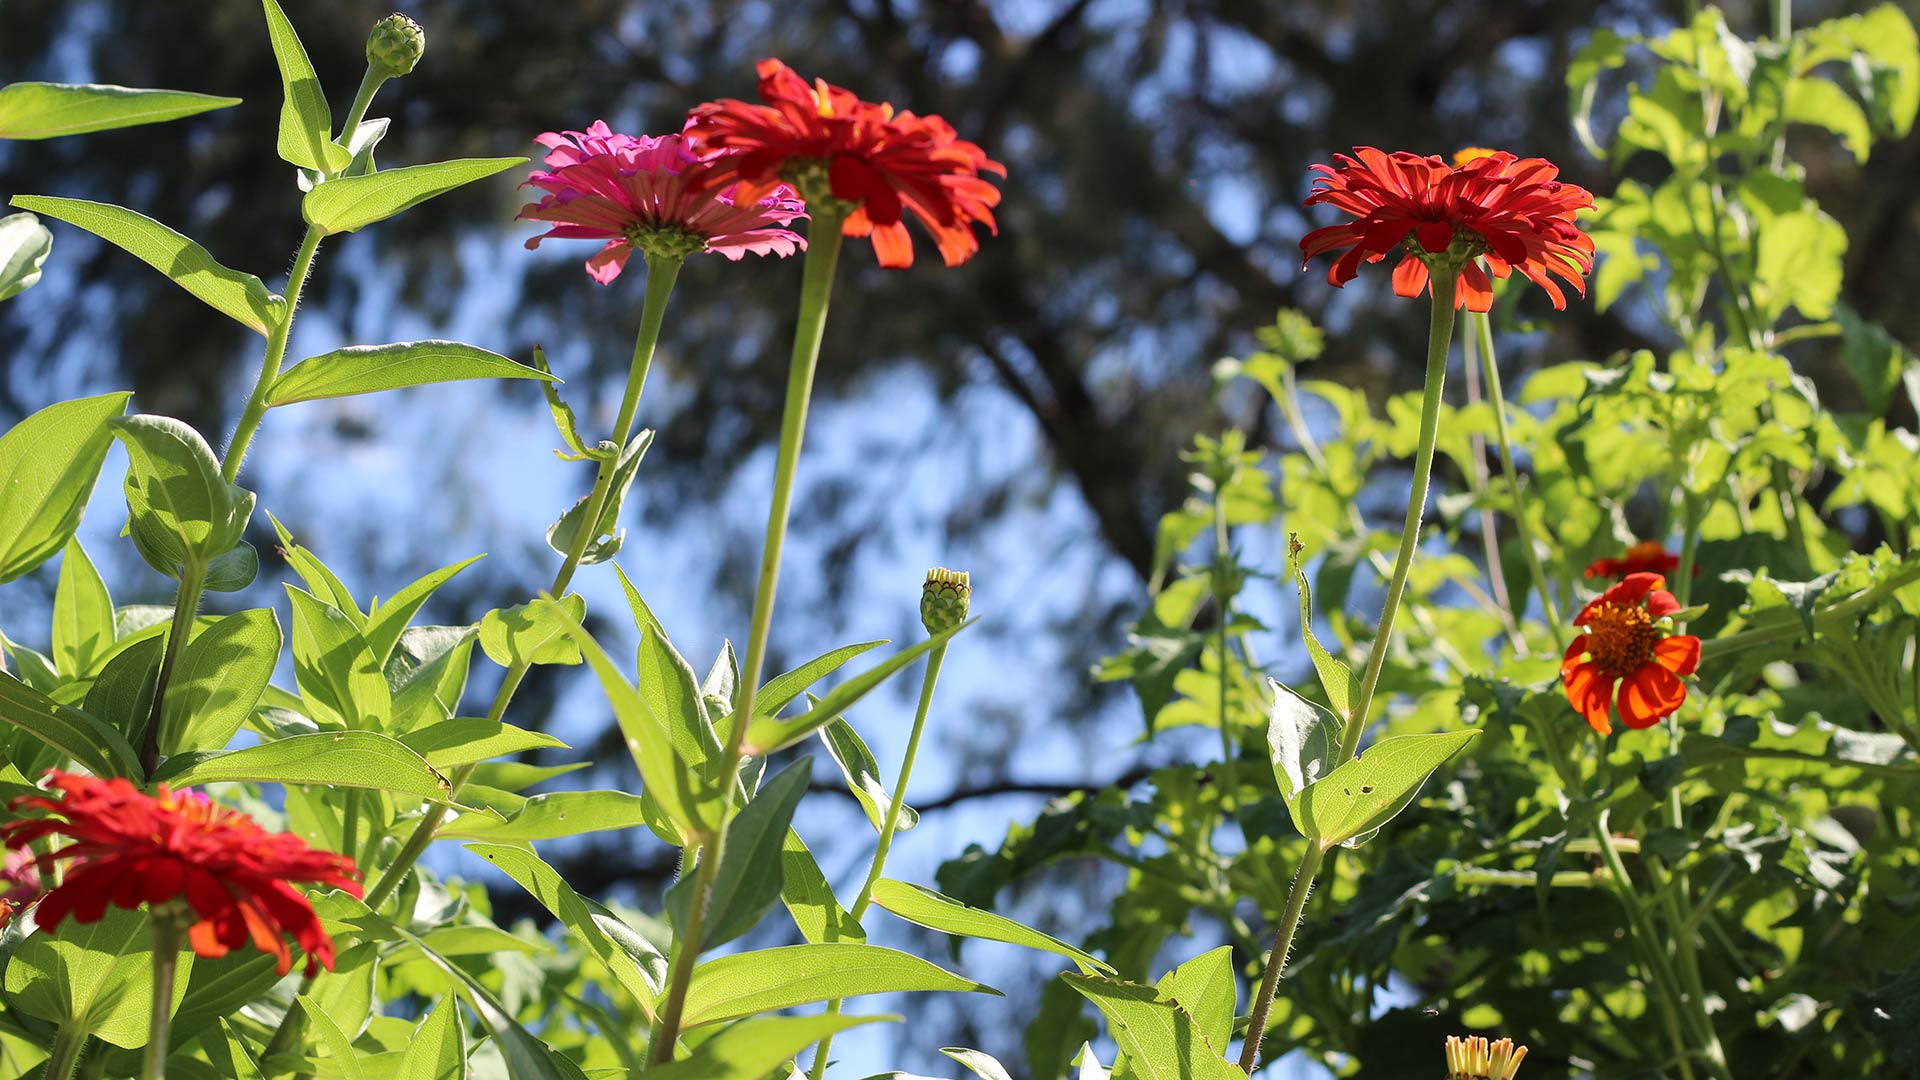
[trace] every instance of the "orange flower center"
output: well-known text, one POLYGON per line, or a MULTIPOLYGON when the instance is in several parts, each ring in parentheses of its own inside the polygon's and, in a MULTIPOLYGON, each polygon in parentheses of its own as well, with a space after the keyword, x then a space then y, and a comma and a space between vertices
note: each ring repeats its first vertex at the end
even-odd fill
POLYGON ((1641 605, 1598 604, 1589 612, 1585 628, 1588 639, 1587 650, 1592 662, 1606 678, 1623 678, 1652 661, 1654 649, 1662 637, 1647 609, 1641 605))

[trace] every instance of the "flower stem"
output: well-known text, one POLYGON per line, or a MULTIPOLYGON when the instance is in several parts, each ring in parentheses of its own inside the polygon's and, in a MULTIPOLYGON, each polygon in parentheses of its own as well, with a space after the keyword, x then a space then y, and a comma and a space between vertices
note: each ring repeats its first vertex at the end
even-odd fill
MULTIPOLYGON (((1456 275, 1443 271, 1431 276, 1432 308, 1424 382, 1421 422, 1407 513, 1380 620, 1358 695, 1347 718, 1338 755, 1328 768, 1337 768, 1355 756, 1391 642, 1392 629, 1418 541, 1428 490, 1455 317, 1456 275)), ((1250 1075, 1258 1065, 1267 1019, 1283 968, 1326 848, 1318 838, 1310 837, 1290 892, 1288 907, 1277 927, 1261 989, 1255 999, 1240 1059, 1240 1069, 1250 1075)))
POLYGON ((377 91, 391 76, 380 66, 369 63, 355 97, 351 104, 339 138, 340 145, 350 147, 377 91))
MULTIPOLYGON (((857 925, 871 905, 873 890, 882 877, 886 861, 906 803, 906 794, 929 712, 935 688, 947 648, 944 641, 929 653, 917 710, 901 766, 866 879, 849 913, 857 925)), ((829 1033, 818 1045, 810 1072, 811 1080, 822 1080, 828 1064, 833 1035, 829 1033)), ((828 1003, 827 1015, 837 1015, 841 1010, 843 1001, 836 999, 828 1003)))
MULTIPOLYGON (((622 403, 614 427, 614 443, 624 448, 629 438, 664 322, 664 317, 683 259, 650 257, 643 311, 622 403)), ((567 553, 547 592, 556 597, 564 595, 583 559, 612 492, 615 460, 600 461, 581 527, 577 529, 567 553)), ((449 803, 438 803, 429 808, 394 860, 368 892, 364 902, 375 910, 388 898, 427 847, 449 811, 449 803)), ((500 722, 531 665, 524 660, 508 667, 488 713, 488 720, 500 722)), ((456 796, 477 769, 477 763, 458 768, 450 778, 449 800, 456 796)))
MULTIPOLYGON (((1491 508, 1483 504, 1478 513, 1484 556, 1486 560, 1491 598, 1499 616, 1508 628, 1509 636, 1517 654, 1525 658, 1529 651, 1522 629, 1520 614, 1514 610, 1503 565, 1500 556, 1496 516, 1491 508)), ((1476 334, 1468 333, 1463 338, 1463 370, 1467 399, 1471 407, 1482 401, 1479 340, 1476 334)), ((1491 481, 1485 461, 1486 440, 1477 430, 1470 438, 1472 466, 1468 473, 1475 495, 1483 500, 1491 481)))
POLYGON ((40 1074, 46 1080, 70 1080, 74 1073, 89 1036, 86 1026, 80 1019, 71 1019, 61 1024, 54 1035, 44 1067, 40 1074))
POLYGON ((164 1080, 166 1060, 170 1051, 169 1040, 177 962, 185 941, 187 922, 175 908, 181 901, 172 901, 150 910, 152 933, 153 992, 149 1038, 144 1055, 143 1080, 164 1080))
POLYGON ((1229 704, 1231 685, 1229 626, 1231 619, 1231 598, 1226 590, 1228 565, 1231 554, 1230 537, 1223 492, 1215 489, 1213 503, 1215 554, 1214 588, 1217 610, 1216 642, 1219 668, 1219 704, 1217 720, 1223 747, 1222 776, 1223 793, 1220 800, 1220 813, 1223 818, 1229 811, 1229 799, 1237 800, 1239 793, 1237 769, 1238 742, 1232 729, 1229 704))
POLYGON ((1506 413, 1506 406, 1492 337, 1490 316, 1485 313, 1472 313, 1470 317, 1488 391, 1494 412, 1496 435, 1500 448, 1502 468, 1512 494, 1515 523, 1526 564, 1541 597, 1544 617, 1558 649, 1564 651, 1566 643, 1557 608, 1532 535, 1532 522, 1523 483, 1518 471, 1506 413))
POLYGON ((161 727, 164 700, 173 672, 190 636, 193 622, 203 594, 205 571, 197 566, 190 565, 183 568, 176 596, 173 614, 155 684, 153 697, 140 751, 140 760, 144 776, 151 777, 160 765, 161 727))
POLYGON ((797 464, 799 458, 836 266, 842 245, 841 226, 846 212, 824 199, 811 220, 796 330, 792 351, 772 495, 738 701, 718 773, 722 791, 720 828, 694 867, 694 890, 688 905, 685 923, 673 944, 668 983, 651 1040, 650 1059, 656 1063, 671 1062, 717 868, 724 851, 737 785, 732 782, 741 762, 744 737, 752 717, 767 646, 797 464))
POLYGON ((222 466, 223 477, 229 484, 236 480, 248 448, 266 411, 272 385, 279 375, 301 295, 319 245, 324 235, 318 227, 309 226, 298 250, 290 273, 284 317, 269 332, 262 368, 254 389, 237 424, 222 466))

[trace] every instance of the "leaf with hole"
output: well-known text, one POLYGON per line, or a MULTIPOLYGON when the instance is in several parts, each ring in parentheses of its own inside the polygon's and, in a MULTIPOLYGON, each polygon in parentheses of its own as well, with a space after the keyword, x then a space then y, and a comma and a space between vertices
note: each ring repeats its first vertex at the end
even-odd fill
POLYGON ((1355 847, 1392 819, 1412 801, 1428 777, 1480 733, 1477 729, 1417 735, 1392 736, 1381 740, 1306 789, 1288 803, 1298 829, 1325 849, 1340 843, 1355 847))

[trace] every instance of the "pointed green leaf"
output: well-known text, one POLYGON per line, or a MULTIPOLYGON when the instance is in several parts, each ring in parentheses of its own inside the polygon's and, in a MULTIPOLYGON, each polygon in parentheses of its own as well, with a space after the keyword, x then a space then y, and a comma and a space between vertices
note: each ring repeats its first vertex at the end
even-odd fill
POLYGON ((878 946, 859 944, 808 944, 730 954, 711 960, 695 969, 684 1005, 683 1030, 800 1005, 869 994, 918 991, 977 992, 999 995, 997 990, 954 974, 910 954, 878 946))
POLYGON ((1110 1033, 1128 1059, 1138 1080, 1230 1080, 1246 1076, 1223 1058, 1225 1047, 1211 1047, 1191 1015, 1151 987, 1097 977, 1066 973, 1060 977, 1089 1000, 1107 1017, 1110 1033))
POLYGON ((1274 679, 1267 679, 1274 700, 1269 715, 1267 734, 1270 758, 1281 794, 1290 802, 1303 790, 1329 772, 1334 756, 1338 753, 1343 726, 1338 718, 1319 706, 1300 697, 1274 679))
POLYGON ((609 440, 590 448, 584 444, 578 432, 578 422, 574 411, 559 395, 560 380, 553 377, 543 347, 536 345, 533 349, 533 365, 538 372, 549 377, 542 387, 557 429, 565 445, 565 449, 555 450, 555 455, 562 461, 577 461, 591 459, 598 461, 611 460, 618 456, 619 447, 609 440))
MULTIPOLYGON (((625 532, 618 524, 623 503, 637 473, 638 467, 654 437, 653 430, 643 430, 629 441, 616 463, 606 499, 580 561, 581 565, 592 565, 612 559, 619 551, 624 541, 625 532)), ((547 543, 557 553, 568 556, 587 515, 591 491, 567 510, 547 531, 547 543)))
POLYGON ((446 778, 401 742, 371 731, 322 732, 289 736, 231 752, 189 753, 167 760, 153 778, 180 788, 218 782, 242 782, 320 785, 390 791, 430 800, 446 799, 449 785, 446 778))
POLYGON ((662 990, 659 981, 649 976, 633 956, 609 935, 591 907, 553 868, 527 849, 493 844, 468 844, 466 849, 492 863, 513 879, 577 936, 580 941, 613 975, 615 980, 651 1018, 654 1001, 662 990))
MULTIPOLYGON (((75 1021, 97 1038, 122 1048, 141 1047, 148 1041, 153 1000, 152 930, 146 912, 109 907, 102 919, 84 926, 70 920, 25 938, 14 951, 4 976, 10 1008, 54 1022, 75 1021)), ((190 949, 178 958, 172 1005, 177 1007, 189 981, 194 957, 190 949)))
POLYGON ((224 617, 192 638, 180 656, 162 707, 161 750, 164 755, 225 748, 250 715, 264 693, 279 658, 282 636, 276 615, 271 609, 252 609, 224 617))
POLYGON ((364 176, 338 178, 313 188, 302 199, 302 212, 308 222, 328 234, 350 232, 393 216, 455 188, 527 162, 525 157, 464 159, 392 169, 364 176))
POLYGON ((992 912, 966 905, 957 900, 921 886, 890 879, 883 879, 876 883, 872 893, 873 902, 901 919, 932 929, 959 936, 1010 943, 1066 957, 1087 973, 1113 974, 1113 970, 1107 963, 1084 951, 1054 937, 992 912))
POLYGON ((97 775, 104 777, 138 777, 141 773, 138 756, 129 742, 119 731, 80 711, 64 706, 8 674, 0 671, 0 721, 18 727, 97 775))
MULTIPOLYGON (((753 928, 781 895, 784 862, 781 853, 795 810, 806 791, 812 774, 812 758, 803 756, 766 782, 728 826, 723 857, 713 882, 697 951, 704 951, 730 941, 753 928)), ((667 894, 667 905, 677 926, 685 926, 694 878, 685 875, 667 894)))
POLYGON ((259 334, 266 335, 287 316, 285 300, 271 293, 258 277, 225 267, 200 245, 167 226, 134 211, 111 204, 74 199, 24 195, 14 197, 11 204, 75 226, 96 235, 148 263, 203 302, 259 334))
POLYGON ((113 437, 106 423, 123 412, 130 393, 119 392, 57 403, 30 415, 0 435, 0 584, 22 576, 59 552, 76 530, 113 437))
MULTIPOLYGON (((860 804, 870 823, 877 832, 885 830, 885 821, 894 801, 880 777, 878 763, 864 742, 844 717, 838 717, 817 733, 838 767, 849 790, 860 804)), ((906 831, 918 824, 919 814, 911 808, 902 804, 896 831, 906 831)))
POLYGON ((641 797, 620 791, 595 790, 550 792, 529 797, 517 812, 504 818, 488 810, 461 814, 444 823, 438 834, 441 838, 479 840, 500 843, 522 843, 590 833, 630 829, 646 822, 641 797))
MULTIPOLYGON (((551 377, 499 354, 460 342, 437 339, 379 345, 349 346, 302 361, 278 376, 268 395, 269 407, 439 383, 479 379, 542 379, 551 377)), ((331 190, 341 180, 322 189, 331 190)))
POLYGON ((400 737, 400 741, 437 768, 444 770, 534 749, 565 748, 566 744, 553 736, 482 718, 457 718, 433 724, 400 737))
POLYGON ((750 724, 745 739, 746 753, 756 756, 767 755, 795 744, 825 726, 898 671, 974 623, 974 619, 938 634, 910 648, 902 650, 875 667, 840 684, 821 698, 812 710, 790 721, 757 715, 750 724))
POLYGON ((124 486, 130 515, 129 530, 136 547, 152 568, 177 579, 190 567, 203 572, 212 560, 239 544, 255 504, 255 494, 223 480, 218 460, 198 432, 175 418, 142 414, 109 420, 109 427, 128 449, 129 467, 124 486))
POLYGON ((348 615, 310 593, 289 584, 285 586, 292 605, 292 649, 296 679, 306 708, 317 719, 353 729, 385 730, 393 713, 391 689, 367 642, 348 615))
POLYGON ((40 281, 42 267, 51 250, 52 235, 32 213, 19 213, 0 217, 0 302, 9 299, 40 281))
POLYGON ((450 997, 442 1000, 420 1021, 407 1045, 393 1080, 462 1080, 466 1075, 466 1054, 464 1044, 464 1026, 460 1021, 457 1003, 450 997))
POLYGON ((860 942, 867 940, 864 930, 838 902, 832 888, 811 852, 797 832, 788 828, 782 847, 783 876, 782 901, 805 940, 811 943, 860 942))
POLYGON ((689 768, 708 774, 716 772, 722 752, 706 712, 704 698, 691 666, 673 645, 658 622, 641 628, 641 639, 637 649, 636 689, 654 711, 666 722, 676 756, 689 768))
MULTIPOLYGON (((856 643, 834 649, 769 680, 757 692, 754 711, 756 718, 777 716, 785 707, 817 682, 859 655, 889 643, 883 639, 856 643)), ((715 726, 724 730, 731 726, 729 719, 715 726)))
POLYGON ((824 1014, 794 1017, 764 1017, 743 1021, 702 1042, 684 1059, 647 1069, 647 1075, 654 1080, 760 1080, 779 1069, 806 1047, 840 1031, 870 1023, 897 1021, 895 1016, 851 1016, 824 1014))
POLYGON ((306 994, 299 994, 296 999, 298 1006, 304 1013, 307 1021, 329 1053, 334 1067, 347 1080, 366 1080, 366 1075, 349 1038, 328 1012, 306 994))
POLYGON ((105 583, 75 537, 67 542, 56 590, 52 632, 52 654, 60 672, 69 679, 90 675, 115 640, 115 612, 105 583))
POLYGON ((1209 1045, 1224 1051, 1231 1040, 1237 1001, 1237 987, 1231 946, 1221 946, 1181 965, 1163 977, 1156 987, 1161 996, 1185 1010, 1209 1045))
POLYGON ((1480 733, 1470 730, 1388 737, 1380 740, 1360 756, 1342 765, 1289 802, 1297 828, 1325 848, 1344 843, 1357 843, 1387 823, 1411 802, 1428 777, 1480 733))
POLYGON ((240 104, 241 99, 180 91, 132 88, 102 84, 67 84, 43 82, 16 82, 0 88, 0 139, 34 140, 163 122, 240 104))
POLYGON ((277 150, 281 158, 295 165, 329 174, 343 170, 351 161, 351 152, 333 142, 331 111, 317 75, 296 32, 277 0, 262 0, 271 42, 282 79, 283 101, 280 117, 277 150))
POLYGON ((376 601, 363 629, 363 634, 376 659, 384 668, 392 656, 394 648, 417 612, 437 590, 453 577, 485 556, 477 555, 457 563, 438 569, 409 584, 383 603, 376 601))

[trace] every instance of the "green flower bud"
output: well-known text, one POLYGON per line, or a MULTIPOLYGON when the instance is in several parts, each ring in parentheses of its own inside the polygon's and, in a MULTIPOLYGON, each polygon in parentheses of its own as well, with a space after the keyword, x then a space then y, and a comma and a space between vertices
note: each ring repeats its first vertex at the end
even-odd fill
POLYGON ((957 572, 942 568, 929 569, 923 591, 921 610, 923 624, 929 634, 938 634, 958 626, 967 619, 970 596, 970 575, 966 572, 957 572))
POLYGON ((382 71, 389 77, 401 77, 411 72, 425 53, 425 34, 421 26, 405 15, 394 13, 377 23, 367 39, 366 54, 369 65, 382 71))

